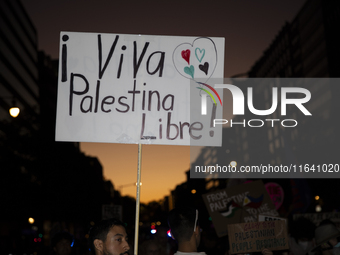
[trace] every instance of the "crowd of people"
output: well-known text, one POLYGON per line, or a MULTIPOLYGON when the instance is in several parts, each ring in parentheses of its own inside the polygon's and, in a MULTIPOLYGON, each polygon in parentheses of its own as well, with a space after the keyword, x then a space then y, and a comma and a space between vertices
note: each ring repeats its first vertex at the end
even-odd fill
MULTIPOLYGON (((138 254, 143 255, 231 255, 229 248, 228 238, 216 238, 215 233, 207 231, 202 231, 199 222, 199 210, 188 207, 180 207, 170 211, 168 217, 168 223, 170 230, 170 238, 165 227, 159 228, 156 235, 152 238, 142 240, 138 247, 138 254)), ((329 220, 322 221, 317 227, 309 220, 305 218, 298 218, 292 225, 289 230, 289 250, 283 250, 275 251, 265 248, 261 251, 251 253, 251 255, 340 255, 340 232, 334 223, 329 220)), ((85 254, 102 255, 132 255, 134 252, 132 240, 128 238, 124 223, 117 219, 107 219, 96 224, 91 228, 89 236, 89 249, 85 254)), ((73 236, 66 232, 61 232, 56 234, 52 240, 51 249, 51 254, 60 255, 71 255, 75 253, 72 249, 73 236)))

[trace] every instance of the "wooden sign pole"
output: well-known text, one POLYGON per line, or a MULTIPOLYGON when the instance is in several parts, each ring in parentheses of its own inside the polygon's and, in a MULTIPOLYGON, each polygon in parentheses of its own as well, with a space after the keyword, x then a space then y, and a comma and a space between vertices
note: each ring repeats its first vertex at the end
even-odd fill
POLYGON ((140 194, 141 168, 141 160, 142 148, 142 144, 138 144, 138 160, 137 175, 137 179, 136 202, 136 208, 135 227, 135 231, 134 250, 134 255, 137 255, 138 253, 138 240, 139 224, 139 220, 140 202, 140 194))

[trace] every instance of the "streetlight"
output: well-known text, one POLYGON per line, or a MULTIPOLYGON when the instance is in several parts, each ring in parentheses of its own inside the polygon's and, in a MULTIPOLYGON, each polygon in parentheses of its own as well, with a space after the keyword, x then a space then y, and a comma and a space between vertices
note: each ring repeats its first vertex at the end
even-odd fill
POLYGON ((15 118, 19 115, 20 111, 19 107, 14 106, 10 108, 9 111, 10 115, 14 118, 15 118))
MULTIPOLYGON (((136 186, 139 184, 136 182, 134 183, 132 183, 118 186, 119 193, 120 192, 122 192, 122 188, 125 187, 132 186, 136 186)), ((140 187, 142 184, 142 182, 140 182, 140 187)))
MULTIPOLYGON (((12 104, 12 106, 9 110, 9 114, 14 118, 15 118, 19 115, 20 111, 20 108, 17 106, 16 105, 15 99, 13 98, 11 106, 12 104)), ((6 96, 4 97, 0 97, 1 98, 12 98, 12 97, 6 96)))
POLYGON ((12 106, 9 110, 10 115, 14 118, 15 118, 19 115, 20 111, 19 107, 17 107, 14 98, 12 101, 12 106))

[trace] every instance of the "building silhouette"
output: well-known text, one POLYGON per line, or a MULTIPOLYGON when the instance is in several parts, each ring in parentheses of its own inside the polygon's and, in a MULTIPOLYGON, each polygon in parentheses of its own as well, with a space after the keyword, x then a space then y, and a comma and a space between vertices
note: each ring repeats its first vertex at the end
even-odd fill
POLYGON ((49 246, 52 232, 66 230, 71 232, 79 242, 86 240, 85 236, 91 225, 102 219, 102 205, 124 202, 110 181, 104 180, 102 166, 98 159, 84 155, 80 150, 78 143, 55 142, 55 129, 57 89, 58 60, 53 60, 47 55, 37 49, 37 33, 34 26, 19 0, 5 0, 0 2, 0 170, 2 175, 0 179, 0 201, 1 205, 0 234, 1 239, 0 250, 9 254, 18 254, 40 252, 47 253, 42 250, 49 246), (14 104, 20 108, 20 113, 18 117, 12 118, 7 110, 14 104), (27 222, 29 217, 34 218, 34 223, 27 222), (35 242, 41 235, 41 242, 35 242))
MULTIPOLYGON (((212 165, 216 163, 228 165, 231 160, 236 160, 239 166, 259 165, 264 163, 273 165, 338 163, 337 147, 340 141, 338 132, 340 125, 338 116, 340 89, 338 85, 339 69, 339 40, 336 32, 340 27, 340 3, 336 1, 307 0, 293 20, 284 24, 269 46, 251 68, 248 73, 248 78, 232 78, 232 83, 240 88, 245 96, 245 104, 247 104, 247 87, 253 87, 253 104, 255 108, 261 110, 270 109, 272 105, 273 87, 301 87, 305 87, 311 92, 312 98, 306 105, 307 109, 312 112, 312 117, 306 116, 294 105, 287 106, 287 116, 280 116, 281 104, 279 91, 277 110, 267 116, 258 116, 245 109, 245 114, 241 116, 234 116, 232 121, 245 124, 238 124, 231 128, 225 128, 223 135, 223 144, 228 144, 229 154, 225 152, 227 147, 217 148, 205 147, 196 161, 192 164, 191 172, 194 166, 212 165), (272 126, 272 122, 264 122, 264 126, 259 128, 250 128, 247 122, 252 119, 281 119, 272 126), (287 128, 280 124, 283 119, 293 119, 298 121, 296 128, 287 128), (303 81, 297 78, 310 78, 303 81)), ((314 195, 320 195, 324 198, 323 202, 323 210, 330 211, 339 208, 340 204, 331 197, 340 195, 336 189, 330 187, 336 187, 337 179, 295 179, 294 177, 282 179, 267 179, 263 177, 264 183, 274 181, 278 183, 285 189, 285 200, 281 214, 303 212, 315 212, 315 208, 314 195), (294 206, 289 209, 290 204, 294 206)), ((223 179, 205 178, 208 185, 207 192, 212 191, 217 188, 224 188, 245 181, 242 177, 224 180, 222 175, 217 175, 223 179)), ((253 121, 252 125, 260 125, 259 121, 253 121)), ((293 122, 284 122, 292 126, 293 122)))
MULTIPOLYGON (((339 40, 335 33, 340 27, 340 19, 339 15, 340 5, 338 1, 307 0, 293 21, 285 24, 264 54, 253 66, 249 72, 249 77, 311 78, 328 77, 334 78, 339 77, 339 40)), ((337 117, 338 99, 340 90, 336 80, 330 81, 326 79, 321 80, 309 79, 303 84, 294 84, 290 86, 298 86, 302 85, 309 89, 313 98, 307 106, 312 113, 313 118, 305 118, 301 111, 295 107, 286 108, 291 117, 300 121, 298 128, 290 129, 280 127, 268 128, 263 136, 264 141, 263 145, 268 147, 265 151, 269 151, 271 158, 270 162, 274 164, 297 162, 302 163, 318 163, 333 162, 336 158, 336 147, 339 141, 338 129, 340 124, 337 117), (287 155, 283 157, 278 155, 287 155)), ((270 86, 264 86, 265 88, 254 89, 256 99, 260 109, 269 109, 272 101, 271 96, 270 86)), ((282 88, 285 84, 275 84, 282 88)), ((274 112, 272 118, 278 118, 274 112)), ((293 83, 298 81, 292 79, 293 83)))
POLYGON ((8 109, 12 106, 14 100, 16 105, 22 110, 37 118, 40 111, 39 103, 38 68, 37 33, 35 28, 20 2, 21 1, 1 1, 0 6, 0 41, 1 45, 0 50, 0 112, 0 119, 9 119, 8 109))
MULTIPOLYGON (((249 77, 277 77, 284 78, 293 77, 297 78, 301 77, 310 78, 305 80, 304 84, 294 84, 293 86, 300 86, 308 88, 313 98, 306 106, 312 113, 312 117, 306 117, 295 107, 289 107, 290 116, 300 122, 295 129, 283 128, 267 128, 265 132, 266 140, 262 145, 257 143, 267 156, 272 164, 311 164, 319 165, 338 162, 337 147, 340 141, 339 130, 340 124, 337 111, 339 107, 338 97, 340 96, 340 89, 338 85, 339 69, 339 39, 336 33, 340 27, 340 5, 338 1, 307 0, 292 22, 286 23, 270 46, 253 66, 249 72, 249 77), (325 79, 314 79, 320 77, 325 79)), ((338 183, 337 179, 307 179, 308 185, 316 195, 321 195, 324 199, 322 203, 325 211, 339 208, 340 204, 334 201, 334 196, 340 196, 339 192, 334 188, 338 183)), ((271 104, 270 91, 258 89, 255 98, 262 103, 263 109, 268 109, 271 104)), ((304 180, 294 180, 293 186, 307 186, 301 183, 304 180)), ((248 141, 254 144, 256 140, 252 139, 248 141)), ((314 205, 308 209, 314 212, 314 205)), ((275 119, 279 116, 269 116, 275 119)))
POLYGON ((335 32, 339 29, 340 24, 339 15, 339 2, 330 0, 325 1, 317 0, 307 0, 292 22, 287 22, 281 29, 276 37, 260 59, 255 63, 249 72, 249 77, 339 77, 339 70, 337 67, 339 63, 339 48, 338 50, 339 40, 335 32))

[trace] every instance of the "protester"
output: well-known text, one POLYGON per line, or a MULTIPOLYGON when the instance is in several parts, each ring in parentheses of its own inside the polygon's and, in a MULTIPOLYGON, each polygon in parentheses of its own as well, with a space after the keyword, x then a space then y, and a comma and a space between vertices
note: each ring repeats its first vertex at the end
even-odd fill
POLYGON ((56 233, 52 239, 52 246, 53 250, 56 255, 70 255, 72 251, 72 247, 71 246, 73 242, 73 237, 70 233, 63 231, 64 232, 60 232, 56 233))
POLYGON ((289 255, 306 255, 308 252, 308 255, 314 255, 314 252, 310 250, 315 247, 314 246, 314 237, 315 225, 310 220, 303 217, 300 217, 292 223, 291 231, 291 235, 289 239, 289 243, 290 251, 289 255))
POLYGON ((200 244, 198 248, 199 250, 203 250, 207 255, 224 255, 225 251, 229 249, 229 245, 228 238, 227 236, 222 237, 218 237, 214 228, 210 227, 209 227, 204 229, 204 230, 201 234, 201 240, 200 244))
POLYGON ((129 254, 130 246, 129 248, 127 233, 124 224, 120 220, 112 218, 113 219, 104 220, 95 225, 90 231, 90 248, 93 254, 98 255, 120 255, 129 254))
POLYGON ((169 229, 163 226, 159 226, 161 227, 157 227, 157 231, 154 237, 155 242, 156 242, 160 245, 161 249, 161 255, 174 255, 175 252, 177 247, 173 239, 169 238, 167 231, 169 229))
POLYGON ((201 233, 198 220, 198 210, 188 207, 182 207, 180 208, 175 208, 169 212, 168 221, 171 230, 171 234, 173 238, 177 241, 178 245, 178 251, 173 255, 189 255, 186 253, 190 253, 192 255, 198 254, 203 255, 207 255, 203 252, 196 252, 200 242, 201 233))
POLYGON ((152 239, 151 240, 147 240, 145 241, 141 244, 140 253, 142 255, 161 255, 161 245, 156 241, 152 239))
POLYGON ((316 228, 315 233, 315 239, 316 247, 311 251, 317 251, 315 252, 319 255, 340 255, 340 232, 332 221, 328 220, 324 220, 326 221, 321 222, 319 226, 316 228))

